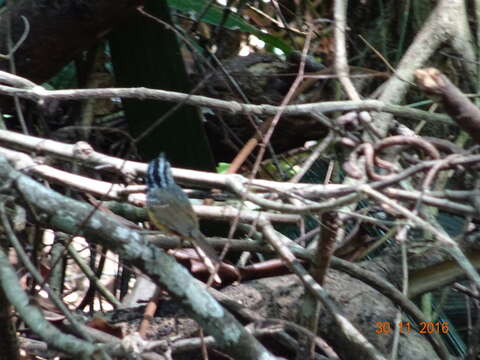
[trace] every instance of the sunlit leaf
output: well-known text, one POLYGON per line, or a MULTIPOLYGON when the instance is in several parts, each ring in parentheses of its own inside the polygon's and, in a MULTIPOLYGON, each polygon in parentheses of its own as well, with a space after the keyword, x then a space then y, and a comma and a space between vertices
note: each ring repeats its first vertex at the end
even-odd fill
POLYGON ((213 4, 205 12, 205 7, 211 1, 185 0, 168 0, 168 4, 171 8, 181 12, 194 20, 198 20, 213 25, 219 26, 221 25, 225 28, 249 33, 256 36, 270 46, 280 49, 286 54, 290 53, 293 49, 280 39, 269 34, 265 33, 253 26, 247 21, 237 14, 232 12, 228 16, 224 22, 225 7, 219 5, 213 4), (199 19, 202 14, 203 16, 199 19))

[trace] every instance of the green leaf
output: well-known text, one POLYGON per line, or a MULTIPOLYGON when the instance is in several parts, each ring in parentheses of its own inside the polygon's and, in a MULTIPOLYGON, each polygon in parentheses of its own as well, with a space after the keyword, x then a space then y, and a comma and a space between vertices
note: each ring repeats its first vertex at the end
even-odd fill
POLYGON ((217 173, 225 173, 228 169, 230 167, 230 163, 221 162, 217 165, 216 169, 217 173))
POLYGON ((41 85, 50 89, 60 90, 63 89, 69 89, 77 87, 75 63, 71 62, 65 66, 52 78, 47 82, 41 85))
POLYGON ((224 15, 225 7, 215 4, 211 5, 205 13, 204 12, 205 7, 209 0, 204 1, 192 0, 167 0, 168 4, 171 8, 179 11, 196 20, 203 14, 202 18, 200 20, 206 23, 218 26, 221 24, 225 28, 232 30, 242 31, 256 36, 263 41, 271 46, 279 49, 286 54, 290 53, 292 51, 291 47, 280 39, 276 37, 261 31, 253 26, 240 16, 233 12, 228 15, 226 21, 222 22, 224 15))

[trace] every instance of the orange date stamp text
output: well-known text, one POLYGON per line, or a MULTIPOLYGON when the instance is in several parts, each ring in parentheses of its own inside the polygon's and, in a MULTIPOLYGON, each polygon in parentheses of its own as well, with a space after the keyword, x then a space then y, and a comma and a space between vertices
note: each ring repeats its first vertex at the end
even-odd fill
POLYGON ((430 334, 434 333, 441 334, 448 334, 449 329, 448 326, 448 322, 432 321, 423 321, 416 324, 407 321, 403 321, 393 324, 387 321, 382 322, 378 321, 375 324, 375 333, 380 335, 381 333, 386 335, 392 333, 396 329, 402 334, 410 334, 411 331, 416 331, 421 334, 430 334))

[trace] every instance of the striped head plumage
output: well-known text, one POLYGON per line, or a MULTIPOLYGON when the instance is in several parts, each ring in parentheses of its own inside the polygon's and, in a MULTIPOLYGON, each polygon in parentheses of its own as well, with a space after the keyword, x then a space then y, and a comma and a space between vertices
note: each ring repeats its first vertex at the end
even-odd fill
POLYGON ((165 154, 161 153, 157 158, 153 160, 149 163, 147 171, 146 182, 148 189, 154 189, 158 188, 163 189, 175 184, 171 170, 170 164, 166 158, 165 154))

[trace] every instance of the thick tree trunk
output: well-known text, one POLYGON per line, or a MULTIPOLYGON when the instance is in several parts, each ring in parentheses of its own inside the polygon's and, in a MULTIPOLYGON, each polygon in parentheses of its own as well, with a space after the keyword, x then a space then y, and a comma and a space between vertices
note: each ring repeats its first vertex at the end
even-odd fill
MULTIPOLYGON (((80 0, 62 1, 40 0, 17 0, 5 12, 0 15, 0 52, 4 55, 8 53, 7 45, 9 17, 11 19, 13 44, 18 41, 25 29, 23 17, 29 22, 30 30, 25 41, 14 55, 17 74, 36 82, 45 82, 83 50, 87 49, 133 12, 142 0, 80 0)), ((0 60, 0 70, 10 71, 8 60, 0 60)))

